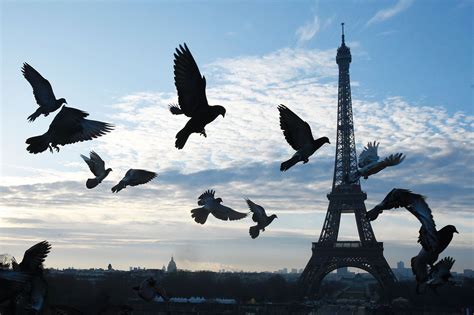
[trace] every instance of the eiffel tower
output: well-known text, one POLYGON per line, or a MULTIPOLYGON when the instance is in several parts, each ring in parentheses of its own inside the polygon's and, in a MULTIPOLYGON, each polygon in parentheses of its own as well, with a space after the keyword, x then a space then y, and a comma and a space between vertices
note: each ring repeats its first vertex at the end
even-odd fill
POLYGON ((349 71, 349 65, 352 59, 349 47, 345 46, 344 29, 344 23, 342 23, 342 45, 338 48, 336 59, 339 69, 337 139, 334 173, 332 191, 327 196, 329 204, 324 224, 318 242, 312 242, 312 255, 301 276, 299 282, 302 294, 309 297, 315 296, 324 277, 333 270, 343 267, 356 267, 367 271, 376 279, 383 289, 387 292, 396 279, 386 260, 383 255, 383 242, 377 242, 370 223, 365 217, 366 211, 365 202, 367 195, 361 189, 360 182, 349 183, 349 175, 357 169, 357 161, 354 132, 349 71), (337 241, 341 217, 342 213, 354 213, 360 241, 337 241))

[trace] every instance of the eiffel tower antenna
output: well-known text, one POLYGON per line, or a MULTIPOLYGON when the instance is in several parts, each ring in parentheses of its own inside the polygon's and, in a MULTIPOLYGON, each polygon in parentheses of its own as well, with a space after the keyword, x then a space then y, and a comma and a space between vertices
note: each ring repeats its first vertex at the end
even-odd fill
POLYGON ((387 293, 396 279, 386 260, 383 255, 383 242, 377 242, 370 223, 366 218, 366 208, 364 202, 368 196, 361 189, 360 182, 351 183, 348 176, 357 169, 357 163, 351 95, 349 68, 352 59, 349 47, 345 46, 344 23, 341 23, 342 29, 342 42, 337 51, 336 59, 339 69, 337 131, 337 138, 332 190, 327 196, 329 204, 326 216, 320 236, 319 241, 312 243, 312 255, 299 280, 300 287, 304 296, 315 296, 324 277, 333 270, 344 267, 354 267, 362 269, 370 273, 387 293), (359 236, 359 241, 338 241, 341 214, 354 214, 359 236))

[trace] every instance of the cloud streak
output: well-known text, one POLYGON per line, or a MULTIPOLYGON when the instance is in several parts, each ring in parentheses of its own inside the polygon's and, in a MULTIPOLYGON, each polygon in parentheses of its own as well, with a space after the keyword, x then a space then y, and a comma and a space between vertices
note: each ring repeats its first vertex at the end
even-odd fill
POLYGON ((399 0, 395 5, 378 11, 367 21, 366 26, 369 26, 373 24, 382 22, 394 17, 395 16, 409 8, 413 3, 415 1, 411 0, 399 0))

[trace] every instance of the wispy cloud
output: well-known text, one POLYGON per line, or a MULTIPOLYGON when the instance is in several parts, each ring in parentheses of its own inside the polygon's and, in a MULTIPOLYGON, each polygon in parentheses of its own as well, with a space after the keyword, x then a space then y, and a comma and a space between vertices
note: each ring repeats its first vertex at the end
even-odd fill
POLYGON ((391 18, 402 12, 408 8, 413 4, 414 0, 399 0, 395 5, 378 11, 379 12, 376 12, 374 16, 370 18, 366 24, 366 26, 369 26, 375 23, 377 23, 382 22, 391 18))
POLYGON ((319 31, 329 26, 333 22, 334 17, 332 17, 322 20, 316 15, 311 20, 307 22, 296 30, 295 34, 297 38, 299 44, 309 41, 314 38, 319 31))

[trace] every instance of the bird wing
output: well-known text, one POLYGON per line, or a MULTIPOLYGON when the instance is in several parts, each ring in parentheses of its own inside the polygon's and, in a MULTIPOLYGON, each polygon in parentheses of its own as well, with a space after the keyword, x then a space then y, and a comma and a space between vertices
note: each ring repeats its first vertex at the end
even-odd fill
POLYGON ((98 176, 102 175, 105 171, 105 163, 97 153, 91 150, 90 155, 90 159, 85 156, 81 154, 81 156, 87 164, 92 173, 96 176, 98 176))
POLYGON ((246 217, 248 213, 244 213, 236 211, 226 206, 220 204, 212 210, 212 214, 217 218, 224 221, 229 220, 238 220, 246 217))
POLYGON ((47 241, 43 241, 38 243, 25 251, 22 261, 19 265, 21 271, 25 271, 32 272, 36 270, 42 266, 42 264, 50 251, 51 245, 47 241))
POLYGON ((373 142, 373 143, 369 142, 359 156, 359 161, 358 165, 360 169, 370 164, 378 161, 379 159, 378 152, 377 154, 379 143, 373 142))
POLYGON ((130 169, 126 174, 124 178, 124 182, 126 179, 126 184, 131 186, 135 186, 147 183, 156 177, 158 175, 154 172, 148 171, 147 170, 135 169, 130 169))
POLYGON ((37 71, 31 66, 27 63, 23 63, 22 72, 25 79, 29 82, 33 89, 33 93, 36 101, 39 106, 46 106, 50 104, 56 104, 56 98, 53 91, 52 87, 48 80, 47 80, 37 71))
POLYGON ((416 216, 419 221, 421 222, 423 231, 423 241, 422 245, 425 249, 429 250, 433 250, 437 248, 438 242, 438 236, 435 223, 432 214, 432 212, 425 200, 423 196, 417 195, 420 197, 414 197, 413 202, 407 206, 405 206, 412 214, 416 216))
POLYGON ((206 87, 206 81, 204 76, 202 76, 196 63, 189 49, 185 43, 183 48, 182 44, 176 50, 174 62, 174 74, 175 84, 178 95, 178 100, 181 110, 186 116, 191 117, 197 112, 209 106, 208 105, 205 89, 206 87))
POLYGON ((435 264, 430 272, 431 273, 434 271, 438 272, 439 274, 448 273, 449 273, 455 261, 453 258, 448 256, 442 259, 437 263, 435 264))
POLYGON ((387 157, 379 163, 383 168, 400 164, 405 158, 406 157, 402 154, 404 153, 395 153, 397 154, 392 154, 387 157))
POLYGON ((214 198, 215 192, 214 190, 213 190, 208 190, 206 191, 198 197, 198 205, 203 206, 216 198, 214 198))
POLYGON ((281 104, 278 108, 280 115, 280 126, 283 131, 285 138, 292 148, 297 151, 307 144, 313 142, 314 140, 310 127, 308 123, 304 121, 289 109, 285 106, 281 104))
POLYGON ((264 209, 264 208, 259 205, 256 204, 249 199, 246 199, 246 201, 251 212, 254 213, 252 217, 252 219, 253 221, 258 223, 259 222, 261 218, 266 217, 266 213, 264 209))
POLYGON ((111 124, 93 120, 83 119, 89 115, 88 113, 74 108, 63 106, 59 113, 56 115, 51 124, 49 130, 55 134, 55 142, 62 145, 85 141, 99 137, 110 131, 115 127, 111 124))

